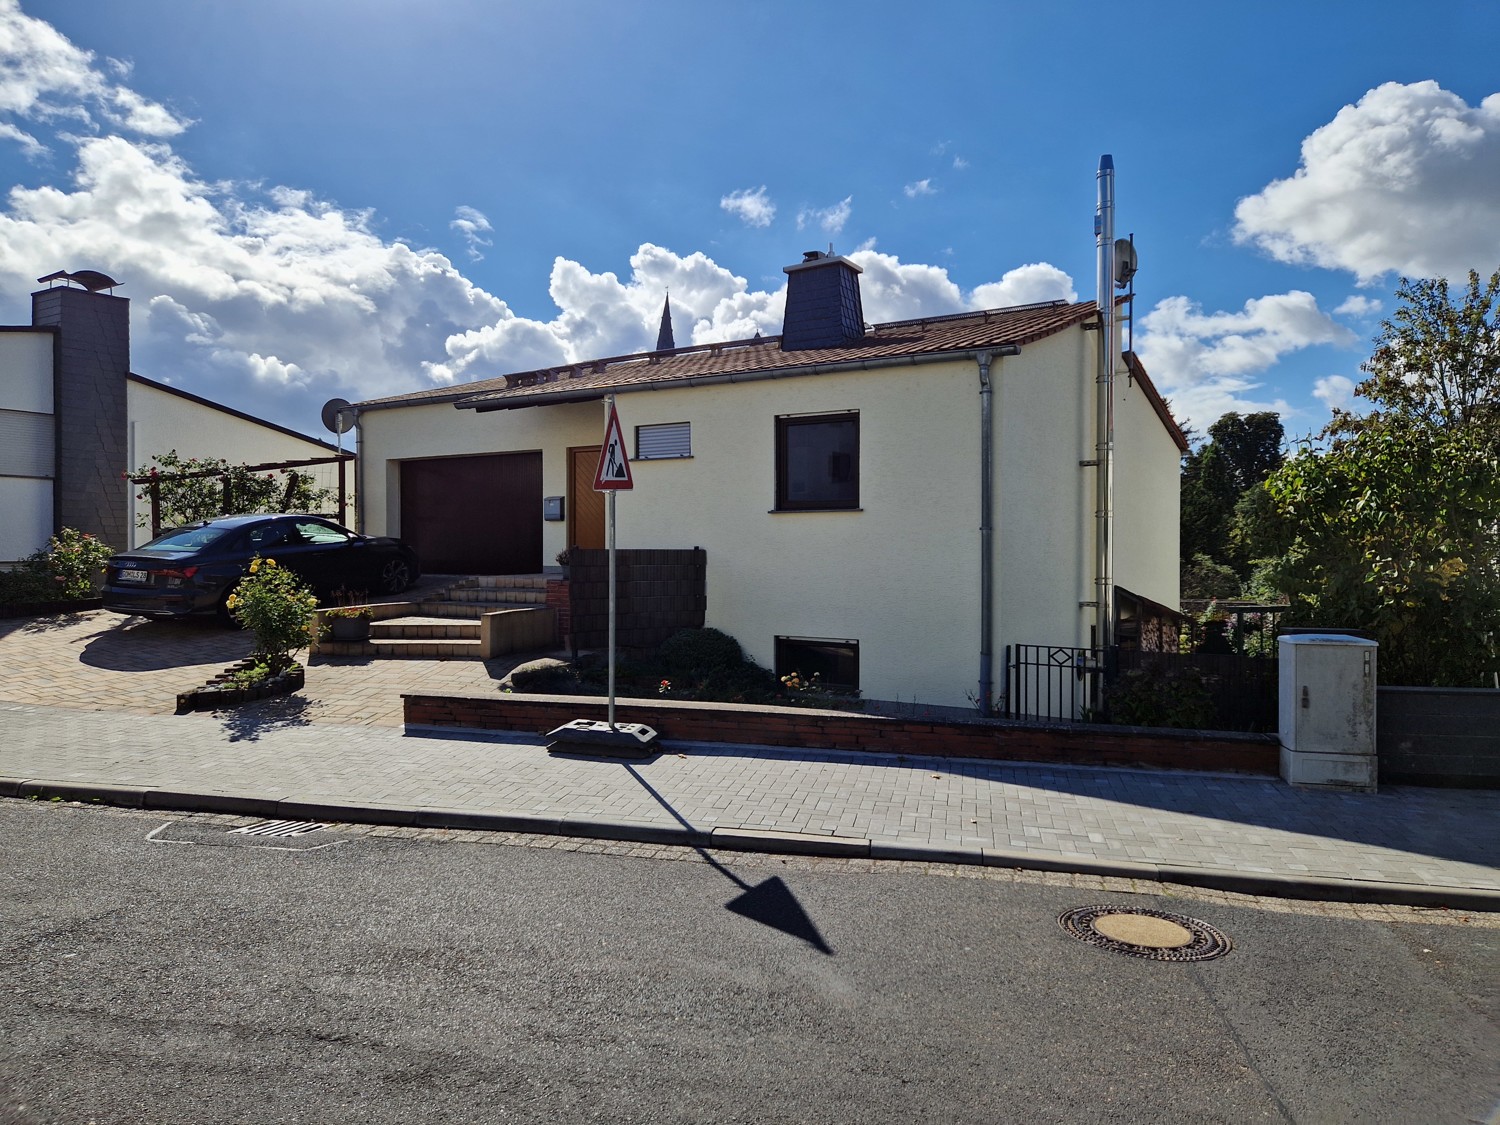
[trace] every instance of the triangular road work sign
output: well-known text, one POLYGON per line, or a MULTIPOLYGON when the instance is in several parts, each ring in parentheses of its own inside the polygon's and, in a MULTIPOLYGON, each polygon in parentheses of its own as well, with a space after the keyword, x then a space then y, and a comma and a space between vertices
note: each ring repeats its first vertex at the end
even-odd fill
POLYGON ((601 449, 593 489, 597 491, 626 490, 633 489, 633 480, 625 443, 616 411, 611 404, 603 445, 601 449))

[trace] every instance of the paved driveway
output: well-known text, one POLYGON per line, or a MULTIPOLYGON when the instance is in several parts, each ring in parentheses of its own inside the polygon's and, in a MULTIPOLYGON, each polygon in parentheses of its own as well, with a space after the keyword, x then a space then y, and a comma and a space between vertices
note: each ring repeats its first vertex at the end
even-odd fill
MULTIPOLYGON (((252 635, 210 619, 151 620, 98 610, 39 618, 0 620, 0 701, 149 714, 173 714, 177 693, 199 685, 228 665, 246 656, 252 648, 252 635)), ((313 722, 401 726, 403 692, 465 693, 498 691, 501 680, 529 656, 487 661, 377 660, 315 657, 309 662, 306 687, 300 695, 299 716, 313 722)), ((269 700, 249 707, 272 710, 285 706, 285 701, 269 700)))

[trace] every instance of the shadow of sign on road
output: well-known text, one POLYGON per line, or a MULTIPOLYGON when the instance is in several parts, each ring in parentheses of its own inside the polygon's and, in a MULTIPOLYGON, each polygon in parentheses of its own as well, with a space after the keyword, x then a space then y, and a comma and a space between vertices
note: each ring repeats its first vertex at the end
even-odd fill
MULTIPOLYGON (((805 942, 824 955, 833 956, 834 952, 791 889, 778 875, 757 884, 752 884, 741 878, 701 847, 695 847, 697 851, 708 864, 740 888, 742 892, 724 905, 726 909, 747 919, 780 931, 805 942)), ((626 765, 627 771, 669 814, 686 828, 693 830, 694 826, 677 812, 665 798, 630 765, 626 765)))

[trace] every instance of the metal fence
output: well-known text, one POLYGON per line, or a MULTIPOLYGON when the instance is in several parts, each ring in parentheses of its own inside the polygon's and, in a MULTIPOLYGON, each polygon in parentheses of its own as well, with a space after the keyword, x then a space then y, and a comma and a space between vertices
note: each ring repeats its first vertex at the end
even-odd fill
POLYGON ((1007 645, 1005 652, 1005 695, 1003 713, 1006 718, 1050 722, 1110 722, 1119 718, 1110 714, 1111 688, 1123 687, 1127 675, 1134 681, 1150 677, 1169 711, 1176 695, 1193 695, 1205 729, 1233 731, 1275 731, 1277 724, 1278 662, 1273 658, 1227 653, 1167 653, 1041 645, 1007 645))
POLYGON ((1005 646, 1005 681, 1004 714, 1006 718, 1040 721, 1088 721, 1100 703, 1100 678, 1104 673, 1105 650, 1065 646, 1016 644, 1005 646))

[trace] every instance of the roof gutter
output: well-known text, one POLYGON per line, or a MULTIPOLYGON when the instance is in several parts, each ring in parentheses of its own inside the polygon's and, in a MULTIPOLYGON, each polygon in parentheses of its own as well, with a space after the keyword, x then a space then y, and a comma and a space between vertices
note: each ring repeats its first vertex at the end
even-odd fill
POLYGON ((602 399, 607 394, 620 394, 681 388, 757 382, 792 377, 874 370, 976 359, 980 354, 1015 355, 1020 354, 1020 344, 1008 344, 986 349, 966 349, 865 360, 857 360, 769 369, 763 368, 741 372, 676 378, 647 383, 563 390, 530 396, 513 401, 493 402, 455 401, 457 409, 472 409, 479 413, 538 406, 595 401, 602 399))

